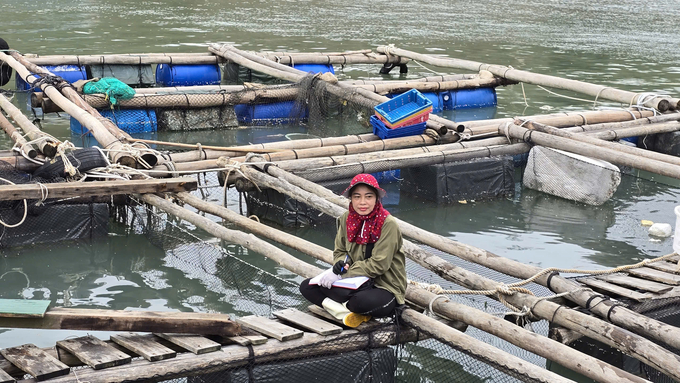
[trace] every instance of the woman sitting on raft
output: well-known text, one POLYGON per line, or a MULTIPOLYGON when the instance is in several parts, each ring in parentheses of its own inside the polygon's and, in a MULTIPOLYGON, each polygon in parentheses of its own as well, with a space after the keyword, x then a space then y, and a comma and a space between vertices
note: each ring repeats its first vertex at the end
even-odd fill
POLYGON ((323 308, 349 327, 356 327, 372 317, 390 317, 397 306, 404 304, 404 297, 407 284, 404 255, 401 250, 402 244, 402 237, 396 221, 382 205, 380 200, 386 195, 386 191, 379 187, 377 180, 370 174, 359 174, 353 178, 349 186, 341 195, 350 198, 349 211, 339 218, 339 226, 335 241, 333 256, 334 266, 313 279, 318 280, 318 284, 310 284, 310 279, 304 280, 300 286, 300 292, 309 301, 323 308), (353 289, 333 286, 333 283, 342 279, 366 275, 368 281, 353 289))

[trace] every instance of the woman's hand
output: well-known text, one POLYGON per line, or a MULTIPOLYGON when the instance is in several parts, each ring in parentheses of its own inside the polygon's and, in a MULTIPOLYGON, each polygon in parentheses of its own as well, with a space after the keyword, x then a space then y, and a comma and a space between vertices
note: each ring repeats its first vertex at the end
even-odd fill
POLYGON ((332 270, 334 274, 341 275, 347 272, 349 264, 345 261, 340 260, 342 261, 339 261, 334 265, 332 270))
POLYGON ((331 288, 333 283, 341 279, 341 276, 335 274, 329 270, 323 274, 319 282, 320 285, 328 289, 330 289, 331 288))

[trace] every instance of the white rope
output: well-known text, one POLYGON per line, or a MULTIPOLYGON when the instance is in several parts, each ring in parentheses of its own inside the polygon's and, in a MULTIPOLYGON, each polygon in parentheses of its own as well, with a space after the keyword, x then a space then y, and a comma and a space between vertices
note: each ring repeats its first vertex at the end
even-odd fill
POLYGON ((78 173, 78 169, 74 166, 68 158, 66 152, 75 150, 76 148, 72 143, 67 140, 58 145, 56 149, 58 154, 54 157, 61 156, 64 167, 64 172, 68 174, 73 177, 78 173))
POLYGON ((553 95, 564 98, 573 100, 585 102, 589 103, 593 102, 592 100, 588 100, 580 98, 572 97, 560 94, 547 89, 539 85, 535 85, 539 88, 553 95))

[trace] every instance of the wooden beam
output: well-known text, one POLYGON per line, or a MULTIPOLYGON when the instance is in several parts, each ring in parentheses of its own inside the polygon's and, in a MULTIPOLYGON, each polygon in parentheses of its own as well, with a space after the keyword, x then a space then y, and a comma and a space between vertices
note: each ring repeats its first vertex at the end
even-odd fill
POLYGON ((0 186, 0 200, 40 199, 44 197, 53 198, 87 197, 92 196, 143 193, 157 193, 191 191, 197 189, 197 180, 189 177, 180 178, 119 181, 107 181, 77 182, 46 184, 34 184, 4 185, 0 186))
POLYGON ((228 315, 204 313, 167 312, 108 310, 55 308, 46 312, 43 318, 0 318, 0 327, 52 329, 65 329, 99 331, 126 331, 210 334, 229 336, 240 335, 241 326, 235 322, 230 320, 228 315))

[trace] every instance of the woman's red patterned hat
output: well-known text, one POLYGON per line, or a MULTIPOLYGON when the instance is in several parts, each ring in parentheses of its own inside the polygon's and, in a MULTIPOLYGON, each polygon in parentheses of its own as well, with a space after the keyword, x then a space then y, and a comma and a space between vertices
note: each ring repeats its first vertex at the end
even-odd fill
POLYGON ((356 185, 361 184, 365 184, 373 188, 377 191, 379 198, 383 198, 386 194, 386 191, 380 187, 375 177, 370 174, 357 174, 351 181, 349 186, 343 191, 342 195, 345 197, 350 198, 350 192, 356 185))

